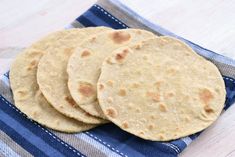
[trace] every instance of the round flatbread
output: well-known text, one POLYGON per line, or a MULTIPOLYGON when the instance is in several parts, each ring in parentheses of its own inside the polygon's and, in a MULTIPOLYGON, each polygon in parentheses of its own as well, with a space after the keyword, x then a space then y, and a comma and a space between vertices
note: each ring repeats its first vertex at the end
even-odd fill
POLYGON ((104 118, 105 117, 97 101, 96 90, 96 85, 98 78, 100 74, 100 69, 103 61, 105 57, 109 55, 114 50, 122 46, 129 45, 136 43, 155 37, 155 35, 147 31, 138 29, 125 29, 121 30, 114 30, 99 34, 91 37, 83 42, 76 50, 71 56, 68 63, 67 70, 69 76, 68 85, 71 94, 73 98, 80 107, 92 115, 104 118))
POLYGON ((68 79, 66 69, 68 60, 74 49, 77 46, 86 38, 91 35, 109 30, 109 28, 103 27, 96 27, 92 28, 86 28, 80 29, 76 32, 76 36, 70 33, 64 35, 64 37, 60 39, 55 41, 56 45, 47 50, 47 52, 41 59, 38 66, 37 75, 37 80, 40 89, 45 97, 51 104, 55 109, 69 117, 73 118, 86 123, 94 124, 98 124, 107 122, 106 120, 92 116, 80 108, 74 101, 70 95, 67 85, 67 81, 68 79))
POLYGON ((168 37, 161 37, 145 41, 141 44, 116 50, 111 57, 109 57, 103 62, 102 71, 97 85, 98 91, 98 97, 99 103, 104 113, 108 119, 117 125, 122 129, 128 132, 145 139, 156 141, 166 141, 175 139, 195 133, 204 129, 214 122, 220 114, 224 106, 225 98, 225 87, 223 79, 219 71, 215 65, 198 55, 189 47, 182 42, 176 39, 168 37), (112 81, 112 86, 109 85, 112 81))
POLYGON ((86 124, 67 117, 60 113, 51 106, 44 97, 40 91, 36 79, 36 74, 38 62, 41 57, 44 53, 44 51, 33 49, 29 48, 19 55, 13 63, 10 70, 10 81, 11 87, 14 97, 15 104, 17 108, 18 108, 30 118, 47 127, 56 130, 66 132, 78 132, 87 130, 96 126, 94 125, 86 124))

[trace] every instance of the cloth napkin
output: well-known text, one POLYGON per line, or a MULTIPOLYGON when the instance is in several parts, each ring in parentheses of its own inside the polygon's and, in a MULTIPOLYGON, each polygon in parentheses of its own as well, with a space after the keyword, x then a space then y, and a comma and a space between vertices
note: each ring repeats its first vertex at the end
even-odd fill
MULTIPOLYGON (((146 156, 153 157, 175 157, 185 149, 194 139, 198 137, 200 133, 195 134, 190 136, 167 142, 154 142, 141 139, 122 130, 112 124, 107 124, 85 132, 74 134, 66 134, 57 132, 46 128, 31 120, 14 106, 11 91, 9 84, 9 72, 0 77, 0 156, 14 157, 23 156, 38 156, 42 157, 46 156, 55 157, 69 156, 67 157, 80 156, 102 157, 106 156, 115 157, 142 157, 146 156)), ((220 70, 223 76, 227 92, 225 105, 224 109, 226 110, 235 101, 235 61, 199 46, 168 31, 161 27, 146 20, 118 1, 116 0, 100 0, 72 23, 67 28, 95 26, 106 26, 118 29, 124 29, 129 27, 146 29, 155 33, 158 35, 164 35, 173 36, 185 42, 193 48, 196 52, 214 63, 220 70)))

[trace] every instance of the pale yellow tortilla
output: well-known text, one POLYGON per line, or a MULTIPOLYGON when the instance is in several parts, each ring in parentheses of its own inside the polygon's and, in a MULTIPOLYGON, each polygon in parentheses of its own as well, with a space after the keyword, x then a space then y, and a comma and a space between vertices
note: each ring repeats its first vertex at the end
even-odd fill
POLYGON ((70 95, 67 85, 67 79, 68 79, 66 71, 67 63, 70 56, 73 52, 74 48, 78 46, 84 39, 91 35, 109 30, 109 28, 103 27, 96 27, 92 28, 84 28, 77 31, 75 35, 70 33, 64 35, 64 37, 56 41, 53 41, 58 44, 48 49, 44 56, 41 59, 38 66, 37 75, 37 80, 39 87, 43 94, 55 109, 69 117, 73 118, 80 121, 91 124, 98 124, 107 122, 106 120, 92 116, 80 108, 75 102, 70 95))
POLYGON ((36 81, 36 74, 38 62, 41 57, 44 53, 44 51, 28 48, 18 56, 13 63, 10 70, 10 81, 11 87, 14 97, 15 104, 17 108, 18 108, 30 118, 45 126, 55 130, 66 132, 78 132, 87 130, 96 126, 94 125, 86 124, 67 117, 55 110, 46 100, 40 91, 36 81))
POLYGON ((226 92, 224 82, 220 73, 215 65, 198 55, 184 43, 176 39, 168 37, 161 37, 145 41, 141 44, 116 50, 111 57, 109 57, 103 62, 102 71, 97 85, 98 91, 98 97, 99 103, 104 113, 108 119, 117 125, 122 129, 128 132, 145 139, 156 141, 166 141, 175 139, 189 135, 200 131, 204 129, 214 122, 220 114, 224 106, 226 92), (110 84, 112 81, 112 87, 110 84))
MULTIPOLYGON (((96 92, 96 84, 100 73, 100 69, 103 61, 106 56, 110 55, 111 52, 116 49, 126 45, 130 45, 136 43, 155 37, 155 35, 147 31, 138 29, 125 29, 123 30, 114 30, 103 33, 98 34, 91 37, 83 42, 76 50, 71 56, 68 63, 67 70, 69 76, 68 85, 71 95, 78 105, 87 112, 95 116, 105 118, 105 117, 97 101, 96 92)), ((112 73, 109 74, 112 75, 112 73)))

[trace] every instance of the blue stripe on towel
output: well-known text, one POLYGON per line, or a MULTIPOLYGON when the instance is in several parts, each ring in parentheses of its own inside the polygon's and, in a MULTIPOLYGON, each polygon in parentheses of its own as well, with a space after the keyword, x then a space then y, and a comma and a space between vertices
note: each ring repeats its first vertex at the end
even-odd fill
POLYGON ((112 26, 110 25, 98 17, 90 11, 89 11, 85 13, 84 12, 83 17, 84 17, 90 21, 93 21, 91 22, 97 24, 95 25, 110 27, 112 26))
MULTIPOLYGON (((110 26, 115 29, 121 29, 128 28, 128 26, 116 18, 105 10, 99 6, 97 5, 95 5, 91 7, 87 12, 87 13, 91 12, 95 15, 97 16, 95 17, 101 19, 106 22, 106 24, 110 26)), ((99 25, 99 23, 95 23, 98 25, 99 25)), ((91 17, 92 19, 92 16, 91 17)))
POLYGON ((76 20, 80 22, 83 26, 88 27, 93 27, 98 25, 95 24, 84 16, 82 15, 80 16, 76 19, 76 20))
POLYGON ((119 29, 128 28, 128 26, 119 20, 114 17, 98 5, 94 5, 82 15, 77 18, 76 20, 80 22, 80 23, 86 27, 99 26, 105 26, 110 27, 115 29, 119 29))
POLYGON ((223 76, 226 88, 226 98, 224 110, 225 108, 225 110, 229 108, 235 101, 235 81, 234 79, 230 77, 224 76, 224 78, 223 76))

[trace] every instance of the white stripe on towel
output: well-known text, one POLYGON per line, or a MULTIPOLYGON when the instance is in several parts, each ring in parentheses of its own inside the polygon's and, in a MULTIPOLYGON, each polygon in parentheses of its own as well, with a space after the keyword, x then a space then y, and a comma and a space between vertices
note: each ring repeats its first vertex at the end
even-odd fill
POLYGON ((98 149, 96 150, 103 151, 101 152, 108 156, 111 157, 121 157, 121 155, 120 155, 115 152, 111 150, 105 146, 101 144, 97 141, 84 133, 80 133, 75 135, 77 138, 87 142, 96 148, 98 149))
POLYGON ((20 157, 16 152, 12 150, 9 146, 2 141, 0 139, 0 151, 4 156, 9 157, 20 157))

